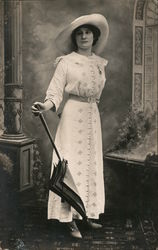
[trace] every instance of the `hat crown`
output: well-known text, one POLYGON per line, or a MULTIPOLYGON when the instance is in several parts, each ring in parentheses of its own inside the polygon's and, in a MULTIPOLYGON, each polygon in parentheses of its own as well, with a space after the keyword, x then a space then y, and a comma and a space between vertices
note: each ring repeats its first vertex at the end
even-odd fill
POLYGON ((95 14, 84 15, 77 18, 71 22, 71 24, 75 24, 74 23, 79 21, 83 19, 83 18, 87 19, 94 18, 95 19, 96 18, 100 18, 106 20, 104 16, 100 14, 95 13, 95 14))

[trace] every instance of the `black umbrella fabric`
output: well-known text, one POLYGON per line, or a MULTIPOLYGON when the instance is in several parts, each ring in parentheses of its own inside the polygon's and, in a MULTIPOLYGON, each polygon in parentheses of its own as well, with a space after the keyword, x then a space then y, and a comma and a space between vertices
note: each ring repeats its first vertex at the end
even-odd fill
POLYGON ((82 200, 80 197, 73 179, 68 166, 68 161, 64 159, 62 160, 56 147, 54 143, 53 139, 42 112, 40 112, 39 115, 41 121, 44 127, 45 128, 50 140, 59 160, 58 164, 54 165, 54 169, 51 177, 49 183, 49 189, 58 195, 64 200, 68 202, 85 220, 87 218, 85 208, 82 200))

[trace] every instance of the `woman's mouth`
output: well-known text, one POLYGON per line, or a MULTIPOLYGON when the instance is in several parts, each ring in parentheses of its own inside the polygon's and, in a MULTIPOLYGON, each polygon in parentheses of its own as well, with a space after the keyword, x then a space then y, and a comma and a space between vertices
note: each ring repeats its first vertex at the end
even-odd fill
POLYGON ((85 40, 80 41, 83 43, 87 43, 89 41, 85 40))

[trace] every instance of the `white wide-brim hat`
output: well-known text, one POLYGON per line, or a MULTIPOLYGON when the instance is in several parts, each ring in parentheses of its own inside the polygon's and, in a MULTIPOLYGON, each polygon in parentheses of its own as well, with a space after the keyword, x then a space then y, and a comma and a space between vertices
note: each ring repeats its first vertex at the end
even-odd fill
POLYGON ((93 52, 97 53, 95 54, 100 54, 103 50, 106 44, 109 33, 109 27, 106 19, 103 15, 99 14, 88 14, 90 15, 85 15, 80 17, 76 19, 67 26, 64 30, 60 32, 55 41, 57 47, 62 53, 67 54, 73 51, 74 46, 72 42, 71 35, 74 30, 80 26, 87 24, 92 25, 96 27, 100 30, 100 35, 98 40, 94 46, 92 48, 93 52))

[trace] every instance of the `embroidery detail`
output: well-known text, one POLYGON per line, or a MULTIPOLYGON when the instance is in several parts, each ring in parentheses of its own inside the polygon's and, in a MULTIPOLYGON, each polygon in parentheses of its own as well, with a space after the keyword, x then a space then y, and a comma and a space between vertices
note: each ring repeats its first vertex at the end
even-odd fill
POLYGON ((96 203, 93 203, 92 206, 95 207, 96 207, 96 203))
POLYGON ((76 174, 80 176, 80 175, 83 173, 79 172, 76 174))
POLYGON ((77 110, 81 113, 83 110, 81 109, 77 110))
POLYGON ((80 123, 82 123, 84 121, 81 119, 77 121, 80 123))
POLYGON ((78 62, 75 62, 76 65, 83 66, 83 64, 78 62))
POLYGON ((99 74, 102 74, 102 71, 100 66, 98 64, 97 66, 99 74))
POLYGON ((90 214, 92 218, 93 217, 96 215, 93 213, 90 214))

